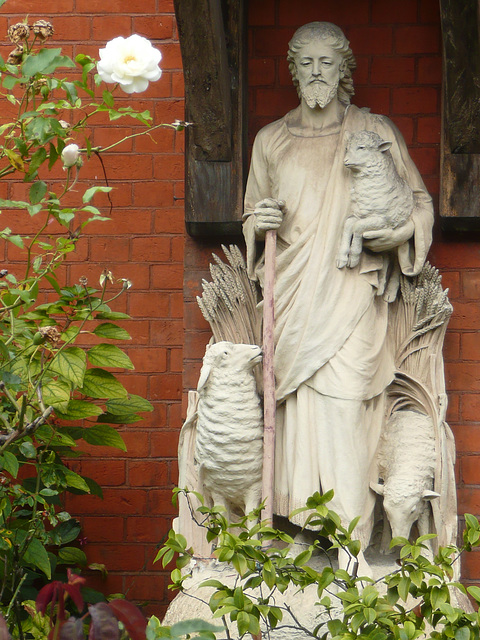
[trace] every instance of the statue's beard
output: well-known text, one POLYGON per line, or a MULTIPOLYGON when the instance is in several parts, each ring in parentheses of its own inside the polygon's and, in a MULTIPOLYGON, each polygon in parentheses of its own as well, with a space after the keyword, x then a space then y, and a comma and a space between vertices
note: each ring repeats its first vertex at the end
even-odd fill
POLYGON ((302 96, 309 108, 314 109, 317 105, 322 109, 331 102, 334 97, 336 96, 338 87, 338 82, 331 84, 326 84, 318 82, 314 82, 300 87, 302 96))

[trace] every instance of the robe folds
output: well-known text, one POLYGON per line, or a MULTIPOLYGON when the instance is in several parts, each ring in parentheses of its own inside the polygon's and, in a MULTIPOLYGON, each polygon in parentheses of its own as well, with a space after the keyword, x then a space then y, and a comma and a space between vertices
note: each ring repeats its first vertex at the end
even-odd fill
POLYGON ((332 134, 302 132, 290 126, 293 112, 263 128, 255 139, 245 198, 244 234, 246 240, 249 275, 263 284, 263 250, 255 238, 253 209, 260 200, 269 197, 286 202, 284 219, 277 233, 275 301, 275 360, 276 392, 278 408, 276 454, 275 513, 286 516, 295 508, 302 506, 313 491, 333 488, 337 496, 331 506, 347 521, 360 514, 368 534, 374 500, 368 487, 383 418, 384 406, 381 396, 394 377, 393 356, 387 349, 388 305, 383 299, 379 273, 384 263, 383 255, 364 250, 358 267, 337 269, 336 259, 345 220, 350 214, 351 173, 343 164, 348 134, 365 129, 375 131, 385 140, 393 143, 390 150, 398 172, 413 190, 415 203, 411 218, 415 228, 413 238, 395 249, 402 273, 415 276, 422 269, 431 241, 433 206, 420 175, 409 155, 403 137, 390 120, 351 105, 347 109, 339 131, 332 134), (330 459, 337 470, 333 476, 323 474, 330 459), (347 497, 358 484, 359 495, 350 505, 347 497), (353 452, 360 438, 363 453, 359 456, 353 452), (316 460, 310 464, 307 460, 308 454, 316 460), (327 481, 337 486, 324 486, 327 481))

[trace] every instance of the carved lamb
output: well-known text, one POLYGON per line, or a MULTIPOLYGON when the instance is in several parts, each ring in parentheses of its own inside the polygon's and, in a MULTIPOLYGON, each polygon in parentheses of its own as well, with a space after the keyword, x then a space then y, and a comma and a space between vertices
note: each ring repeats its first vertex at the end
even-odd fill
POLYGON ((347 267, 353 268, 359 263, 362 250, 363 234, 367 231, 373 231, 387 228, 394 229, 404 224, 412 213, 414 202, 412 189, 398 174, 389 149, 393 143, 385 141, 375 132, 365 130, 352 134, 348 141, 344 163, 352 172, 351 200, 353 213, 346 219, 337 257, 337 268, 347 267))
POLYGON ((384 496, 383 504, 392 532, 392 537, 400 536, 408 539, 413 524, 417 522, 419 535, 430 533, 430 509, 429 502, 440 495, 433 490, 436 464, 436 454, 434 428, 432 418, 416 411, 402 410, 393 413, 388 421, 383 435, 379 453, 379 474, 385 484, 371 483, 371 489, 384 496))
POLYGON ((261 500, 263 441, 263 414, 253 372, 254 366, 261 360, 262 354, 260 347, 253 345, 239 344, 223 341, 209 346, 204 357, 198 385, 199 400, 196 433, 195 461, 199 472, 199 485, 209 505, 218 504, 225 506, 229 520, 239 512, 245 514, 258 506, 261 500))

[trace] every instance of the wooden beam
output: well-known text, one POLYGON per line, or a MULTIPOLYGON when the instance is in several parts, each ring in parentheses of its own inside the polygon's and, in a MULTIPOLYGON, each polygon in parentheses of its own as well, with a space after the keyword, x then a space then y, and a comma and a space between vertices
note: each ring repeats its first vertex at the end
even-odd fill
POLYGON ((195 124, 187 129, 186 142, 186 173, 185 218, 187 231, 194 236, 230 235, 240 232, 245 174, 246 142, 246 29, 245 0, 175 0, 175 9, 179 30, 185 80, 186 120, 195 124))

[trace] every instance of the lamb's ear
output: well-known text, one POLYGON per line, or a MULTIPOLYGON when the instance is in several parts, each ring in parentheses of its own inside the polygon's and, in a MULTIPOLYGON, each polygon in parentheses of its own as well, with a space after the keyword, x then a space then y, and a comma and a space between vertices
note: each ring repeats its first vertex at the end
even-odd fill
POLYGON ((200 375, 197 387, 197 391, 200 392, 205 386, 207 382, 211 372, 212 366, 212 364, 208 363, 204 364, 203 365, 201 369, 200 374, 200 375))
POLYGON ((371 482, 370 483, 370 487, 373 491, 379 495, 384 495, 384 485, 379 483, 374 483, 373 481, 371 482))
POLYGON ((378 149, 383 153, 384 153, 390 149, 392 145, 392 142, 388 141, 383 141, 383 142, 379 144, 378 149))
POLYGON ((423 500, 430 501, 436 499, 440 497, 440 494, 434 491, 426 490, 425 490, 422 495, 423 500))

